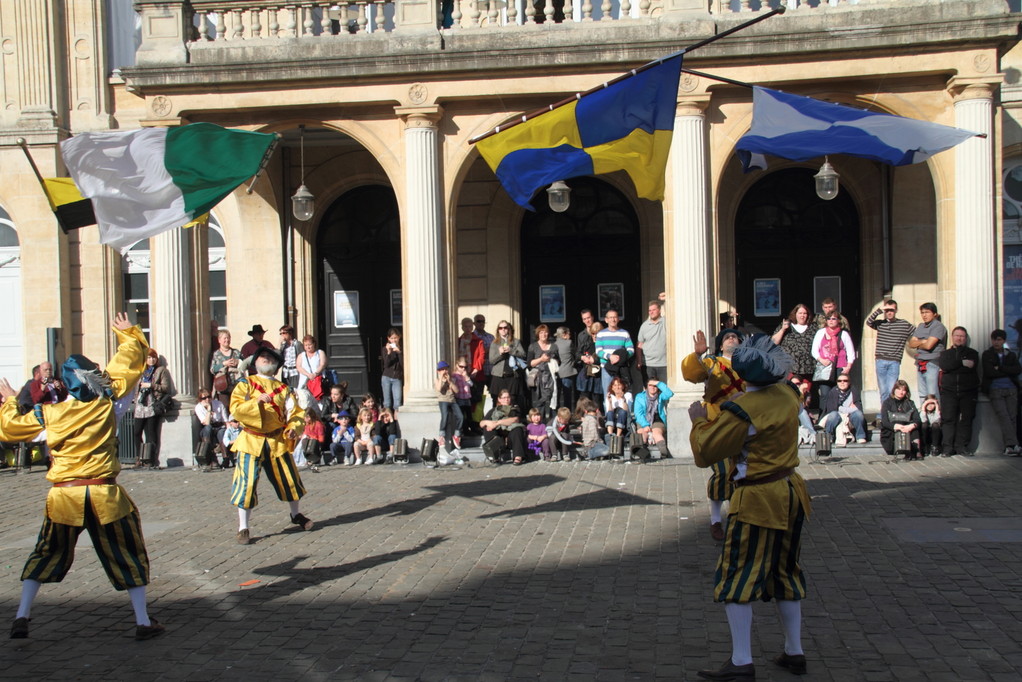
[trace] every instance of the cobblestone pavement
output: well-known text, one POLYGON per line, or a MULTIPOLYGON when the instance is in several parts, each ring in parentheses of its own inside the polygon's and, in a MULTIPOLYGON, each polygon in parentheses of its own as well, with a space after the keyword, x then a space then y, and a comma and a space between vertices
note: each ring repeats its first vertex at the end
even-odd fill
MULTIPOLYGON (((4 640, 0 674, 4 679, 203 680, 518 680, 693 680, 697 669, 719 666, 731 653, 723 608, 710 600, 718 547, 709 536, 703 472, 683 458, 641 466, 605 463, 426 469, 418 465, 339 468, 303 474, 309 491, 302 508, 318 525, 308 534, 289 526, 286 509, 264 481, 249 547, 235 544, 236 511, 227 504, 230 473, 125 471, 120 478, 141 508, 152 564, 151 613, 168 626, 164 637, 135 643, 128 598, 111 590, 85 535, 74 568, 62 585, 44 585, 34 608, 30 640, 4 640)), ((823 463, 803 462, 816 510, 804 536, 803 563, 810 582, 803 623, 810 680, 1018 680, 1022 668, 1020 570, 1022 563, 1022 524, 1017 511, 1022 458, 979 457, 892 464, 874 449, 856 448, 823 463)), ((13 620, 20 590, 19 575, 38 529, 47 485, 39 469, 28 474, 1 472, 0 607, 13 620)), ((772 604, 755 607, 753 651, 759 680, 798 680, 769 662, 783 646, 772 604)))

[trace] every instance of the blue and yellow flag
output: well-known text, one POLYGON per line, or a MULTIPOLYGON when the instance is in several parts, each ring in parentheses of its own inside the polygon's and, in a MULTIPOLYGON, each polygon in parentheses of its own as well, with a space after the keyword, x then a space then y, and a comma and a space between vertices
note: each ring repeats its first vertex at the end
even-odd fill
POLYGON ((639 197, 661 201, 664 196, 664 175, 672 137, 682 57, 680 53, 652 67, 478 142, 479 151, 512 199, 522 207, 533 211, 530 201, 537 190, 557 180, 624 170, 631 177, 639 197))

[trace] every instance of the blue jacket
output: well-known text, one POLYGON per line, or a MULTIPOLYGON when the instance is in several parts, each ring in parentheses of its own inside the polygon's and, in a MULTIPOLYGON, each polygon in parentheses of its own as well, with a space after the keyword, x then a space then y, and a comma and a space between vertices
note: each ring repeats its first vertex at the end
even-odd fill
MULTIPOLYGON (((646 419, 646 414, 649 395, 647 390, 643 390, 634 398, 633 407, 633 417, 638 426, 642 428, 651 426, 646 419)), ((658 382, 659 393, 657 411, 660 420, 666 425, 667 421, 667 404, 674 394, 672 390, 663 382, 658 382)))

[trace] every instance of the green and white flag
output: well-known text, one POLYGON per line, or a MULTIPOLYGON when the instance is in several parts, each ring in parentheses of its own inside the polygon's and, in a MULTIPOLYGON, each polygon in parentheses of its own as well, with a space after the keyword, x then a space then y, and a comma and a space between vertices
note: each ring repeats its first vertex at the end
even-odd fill
POLYGON ((136 242, 186 224, 208 211, 246 180, 256 174, 276 139, 276 135, 223 128, 209 123, 197 123, 179 127, 82 133, 60 143, 65 164, 82 195, 91 200, 100 232, 100 241, 125 252, 136 242))

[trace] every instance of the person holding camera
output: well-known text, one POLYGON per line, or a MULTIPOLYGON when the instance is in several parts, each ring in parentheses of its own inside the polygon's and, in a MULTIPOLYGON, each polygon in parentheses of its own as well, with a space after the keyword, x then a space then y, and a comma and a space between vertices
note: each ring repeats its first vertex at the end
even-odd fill
POLYGON ((133 437, 137 455, 135 469, 147 466, 152 469, 159 469, 159 456, 161 429, 163 417, 168 408, 172 389, 172 380, 166 368, 159 364, 159 354, 153 349, 149 347, 135 402, 133 437))
POLYGON ((390 409, 396 414, 402 405, 403 373, 403 354, 399 345, 401 337, 397 329, 392 328, 387 331, 387 342, 383 349, 381 357, 382 361, 382 374, 381 381, 383 406, 390 409))
POLYGON ((898 304, 894 299, 886 299, 880 308, 876 309, 866 320, 866 324, 876 331, 875 365, 881 405, 890 397, 894 384, 899 378, 902 358, 906 344, 915 331, 915 326, 906 320, 897 318, 898 304))

